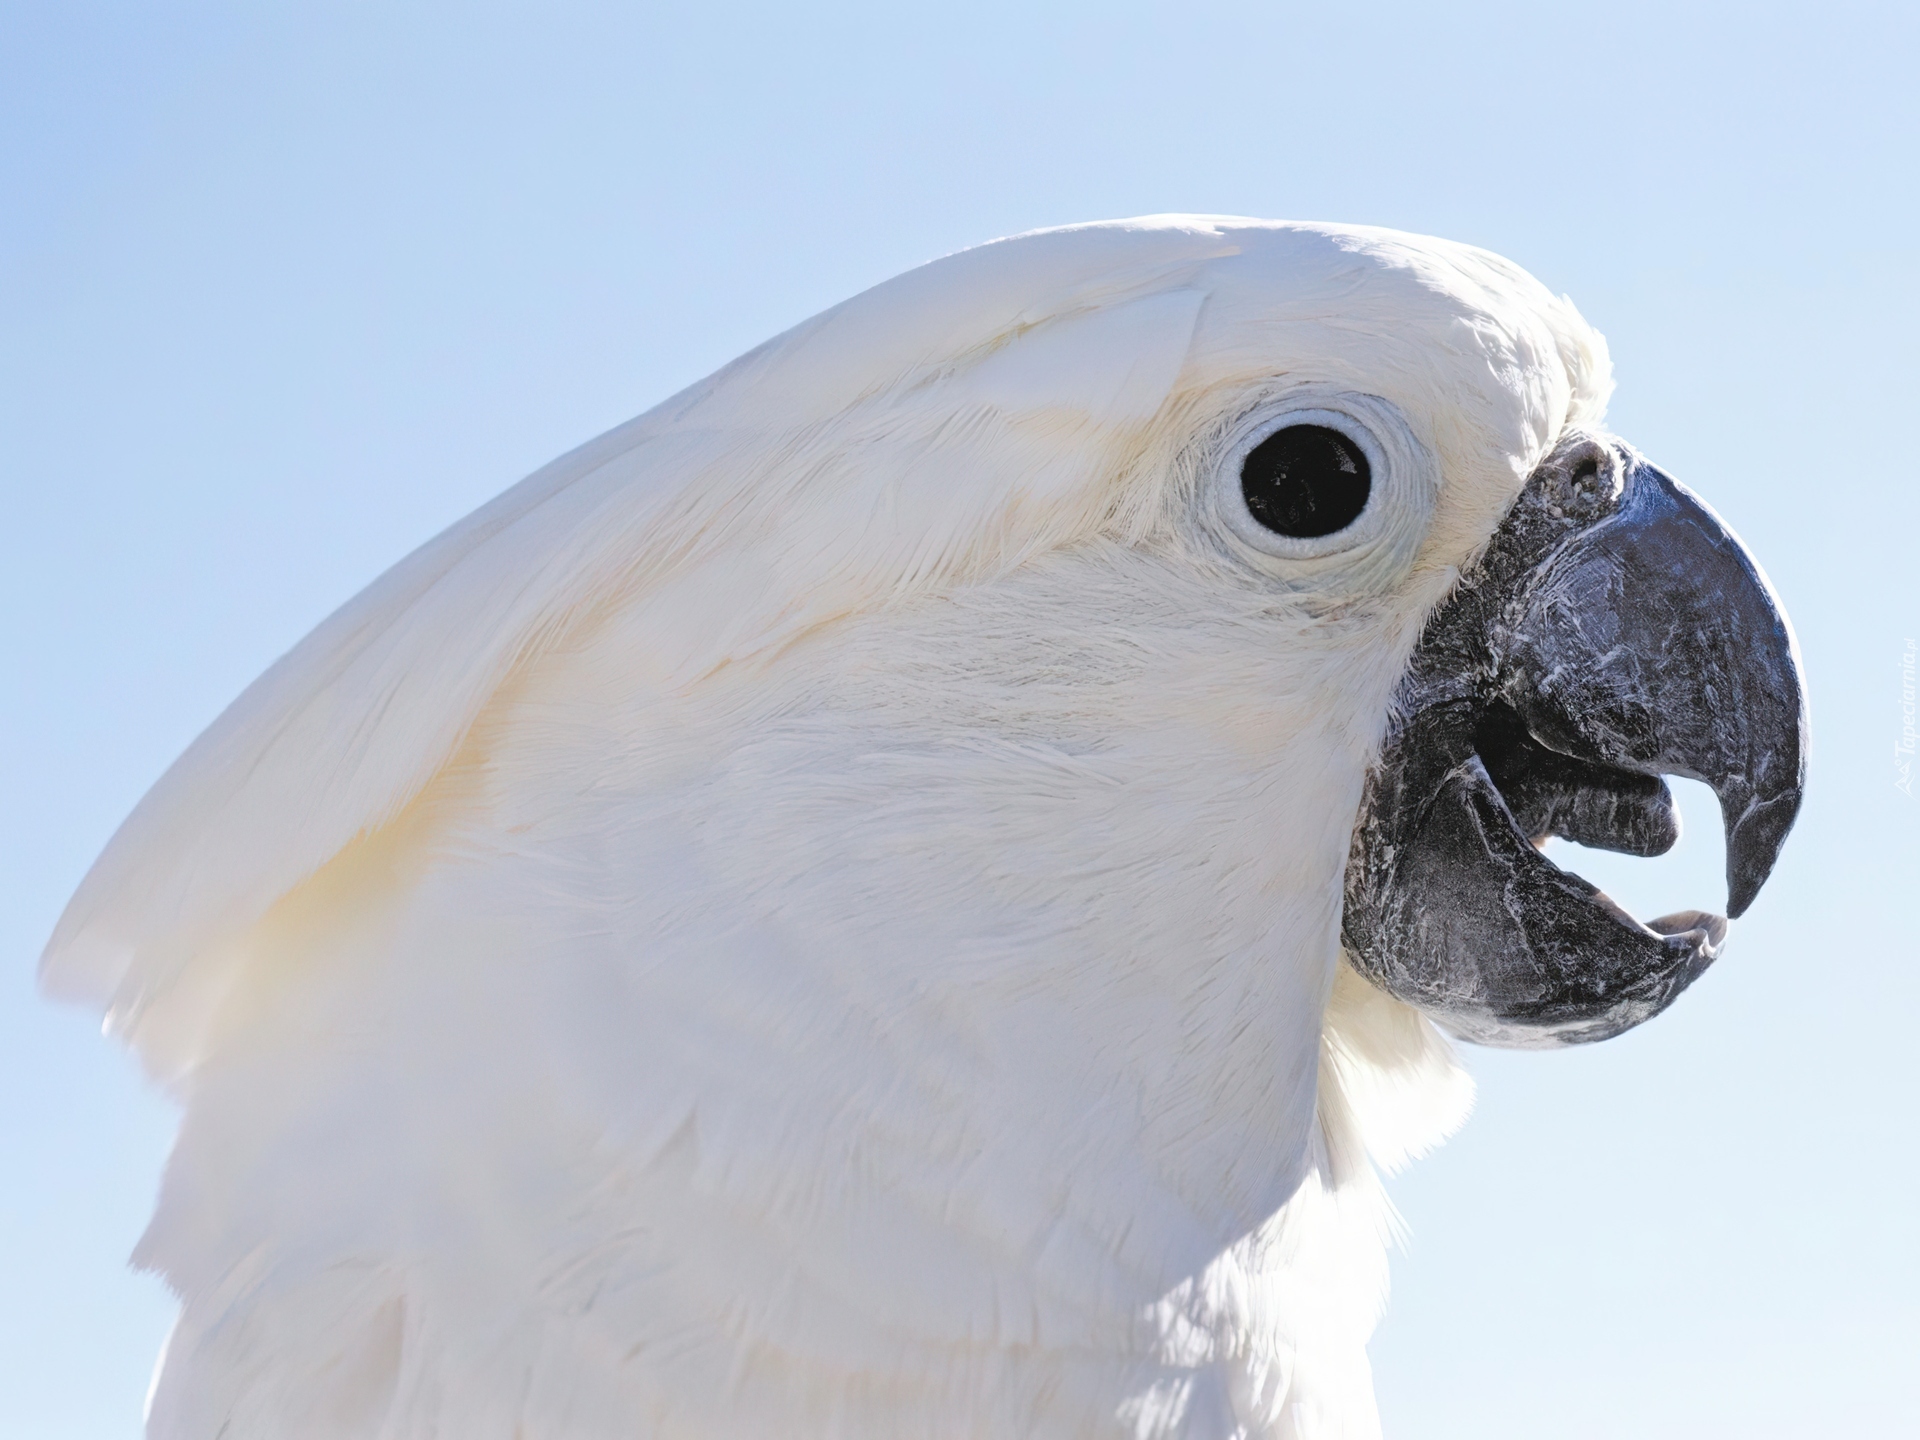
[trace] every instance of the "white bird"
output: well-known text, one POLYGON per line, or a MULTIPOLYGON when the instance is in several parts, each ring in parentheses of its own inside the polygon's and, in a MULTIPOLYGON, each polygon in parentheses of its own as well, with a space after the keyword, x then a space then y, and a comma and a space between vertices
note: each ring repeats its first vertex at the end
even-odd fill
POLYGON ((1790 641, 1753 566, 1697 502, 1596 429, 1612 382, 1604 343, 1568 302, 1483 250, 1384 230, 1199 217, 1160 217, 1034 233, 946 257, 833 308, 537 473, 403 560, 274 665, 185 753, 127 820, 72 900, 43 961, 50 992, 98 1006, 185 1112, 140 1263, 163 1274, 182 1304, 149 1404, 153 1440, 590 1440, 594 1437, 1367 1436, 1378 1433, 1365 1345, 1384 1298, 1391 1213, 1376 1179, 1460 1123, 1471 1087, 1425 1010, 1462 1035, 1518 1044, 1598 1037, 1653 1014, 1714 956, 1725 922, 1695 915, 1640 927, 1522 843, 1546 832, 1650 850, 1667 824, 1661 771, 1702 775, 1727 797, 1736 890, 1763 877, 1798 800, 1800 714, 1790 641), (1638 616, 1716 672, 1710 696, 1627 632, 1638 616), (1641 585, 1633 564, 1689 553, 1641 585))

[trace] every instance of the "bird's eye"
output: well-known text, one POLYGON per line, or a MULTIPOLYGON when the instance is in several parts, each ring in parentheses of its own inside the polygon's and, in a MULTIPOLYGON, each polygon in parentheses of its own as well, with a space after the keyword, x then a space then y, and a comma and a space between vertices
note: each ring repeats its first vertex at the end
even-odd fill
POLYGON ((1382 397, 1305 382, 1248 404, 1215 441, 1203 491, 1214 533, 1227 541, 1231 554, 1286 589, 1336 598, 1390 589, 1406 572, 1421 544, 1439 487, 1438 465, 1397 406, 1382 397))
POLYGON ((1329 427, 1298 423, 1276 431, 1248 452, 1241 466, 1241 488, 1249 514, 1265 529, 1286 537, 1309 539, 1331 535, 1348 527, 1364 511, 1372 486, 1371 466, 1364 452, 1347 436, 1329 427))

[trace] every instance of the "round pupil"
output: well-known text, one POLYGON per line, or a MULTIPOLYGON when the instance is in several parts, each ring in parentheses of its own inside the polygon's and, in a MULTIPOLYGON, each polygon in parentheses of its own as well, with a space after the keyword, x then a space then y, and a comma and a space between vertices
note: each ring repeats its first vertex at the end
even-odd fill
POLYGON ((1264 440, 1247 455, 1242 467, 1242 489, 1249 511, 1263 527, 1292 538, 1314 538, 1332 534, 1351 524, 1364 509, 1370 492, 1370 466, 1364 453, 1347 436, 1327 427, 1305 424, 1283 428, 1264 440))

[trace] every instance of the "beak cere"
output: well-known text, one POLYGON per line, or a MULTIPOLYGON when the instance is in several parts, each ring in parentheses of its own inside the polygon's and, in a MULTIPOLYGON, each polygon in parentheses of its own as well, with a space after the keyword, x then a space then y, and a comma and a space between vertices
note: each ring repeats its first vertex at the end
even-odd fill
POLYGON ((1464 1037, 1487 1044, 1539 1048, 1609 1038, 1659 1013, 1717 956, 1727 925, 1720 916, 1692 911, 1640 924, 1584 879, 1556 867, 1538 848, 1549 836, 1644 856, 1665 852, 1679 833, 1663 774, 1702 780, 1719 796, 1727 831, 1728 911, 1745 911, 1769 873, 1801 803, 1806 747, 1805 701, 1793 638, 1765 579, 1740 543, 1705 505, 1654 467, 1593 437, 1567 440, 1534 472, 1482 558, 1430 619, 1397 692, 1393 722, 1367 784, 1347 870, 1343 943, 1362 974, 1464 1037))

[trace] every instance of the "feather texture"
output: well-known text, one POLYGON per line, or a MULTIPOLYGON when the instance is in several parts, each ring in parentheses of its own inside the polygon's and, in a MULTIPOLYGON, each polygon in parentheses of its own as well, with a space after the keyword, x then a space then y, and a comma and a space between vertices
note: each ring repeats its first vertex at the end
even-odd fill
POLYGON ((1363 775, 1418 629, 1565 423, 1597 419, 1608 383, 1603 345, 1566 303, 1483 251, 1382 231, 1169 216, 1036 234, 960 253, 855 297, 535 475, 406 559, 261 677, 153 789, 83 883, 47 951, 47 986, 99 1006, 184 1104, 183 1128, 140 1260, 166 1274, 184 1304, 152 1401, 154 1437, 1195 1435, 1341 1436, 1373 1433, 1364 1345, 1383 1297, 1390 1214, 1374 1174, 1431 1146, 1465 1115, 1467 1083, 1432 1027, 1339 964, 1340 879, 1363 775), (1252 406, 1306 384, 1383 397, 1433 456, 1442 487, 1408 569, 1391 588, 1276 587, 1206 523, 1209 447, 1252 406))

